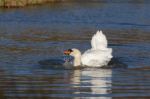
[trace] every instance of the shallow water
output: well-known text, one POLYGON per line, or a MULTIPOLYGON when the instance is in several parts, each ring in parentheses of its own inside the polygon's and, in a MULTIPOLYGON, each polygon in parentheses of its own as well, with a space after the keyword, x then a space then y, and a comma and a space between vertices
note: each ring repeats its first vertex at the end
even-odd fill
POLYGON ((16 99, 25 98, 31 99, 36 98, 74 98, 103 99, 108 99, 112 98, 119 99, 146 99, 150 98, 150 58, 150 15, 149 11, 150 7, 150 3, 146 2, 146 3, 140 1, 131 3, 123 2, 116 3, 112 2, 104 3, 99 2, 93 3, 62 3, 43 6, 37 6, 18 9, 1 9, 0 12, 0 73, 0 98, 16 99), (55 57, 61 57, 63 54, 63 50, 70 48, 78 48, 83 52, 90 47, 90 41, 91 37, 98 29, 102 29, 107 36, 109 41, 109 46, 114 49, 113 55, 127 65, 128 65, 128 69, 102 69, 86 68, 79 70, 52 69, 50 65, 50 67, 41 66, 37 63, 41 60, 46 60, 55 57))

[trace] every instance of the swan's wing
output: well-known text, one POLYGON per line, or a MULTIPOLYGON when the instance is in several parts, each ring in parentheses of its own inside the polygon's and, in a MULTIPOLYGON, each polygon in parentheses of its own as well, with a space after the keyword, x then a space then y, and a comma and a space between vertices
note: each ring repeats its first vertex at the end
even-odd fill
POLYGON ((92 49, 96 50, 97 49, 103 49, 107 48, 107 41, 106 37, 103 33, 102 31, 97 31, 96 35, 95 33, 94 36, 92 38, 91 43, 92 49))

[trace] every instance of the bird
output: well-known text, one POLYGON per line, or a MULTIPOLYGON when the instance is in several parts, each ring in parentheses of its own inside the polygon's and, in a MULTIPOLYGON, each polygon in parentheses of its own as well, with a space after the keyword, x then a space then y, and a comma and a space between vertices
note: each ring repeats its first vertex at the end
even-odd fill
POLYGON ((102 30, 98 30, 92 37, 91 42, 91 49, 89 49, 82 54, 80 50, 76 48, 68 49, 64 51, 65 56, 66 55, 69 55, 75 58, 73 60, 73 66, 75 67, 80 66, 87 67, 85 66, 90 67, 100 67, 108 65, 108 64, 111 60, 113 58, 112 51, 113 53, 113 49, 112 48, 108 48, 108 42, 106 37, 105 34, 103 34, 102 30))

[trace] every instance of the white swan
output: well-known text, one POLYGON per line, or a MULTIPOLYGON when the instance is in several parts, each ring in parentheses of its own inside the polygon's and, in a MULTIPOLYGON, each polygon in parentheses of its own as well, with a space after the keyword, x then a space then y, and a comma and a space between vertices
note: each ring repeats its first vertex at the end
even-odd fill
POLYGON ((108 45, 107 42, 106 36, 101 32, 103 31, 97 31, 97 33, 92 37, 91 44, 92 48, 86 51, 81 55, 81 53, 78 49, 74 48, 73 49, 69 49, 65 51, 64 52, 65 55, 70 55, 74 57, 73 65, 76 66, 81 66, 96 67, 101 67, 108 64, 112 57, 113 57, 112 54, 112 48, 108 48, 107 45, 108 45))

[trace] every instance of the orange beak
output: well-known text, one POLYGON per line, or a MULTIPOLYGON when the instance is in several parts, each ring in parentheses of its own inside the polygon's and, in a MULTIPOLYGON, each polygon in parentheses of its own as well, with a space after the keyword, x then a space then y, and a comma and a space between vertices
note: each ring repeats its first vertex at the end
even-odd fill
POLYGON ((67 50, 65 51, 64 52, 65 55, 70 55, 71 52, 67 50))

